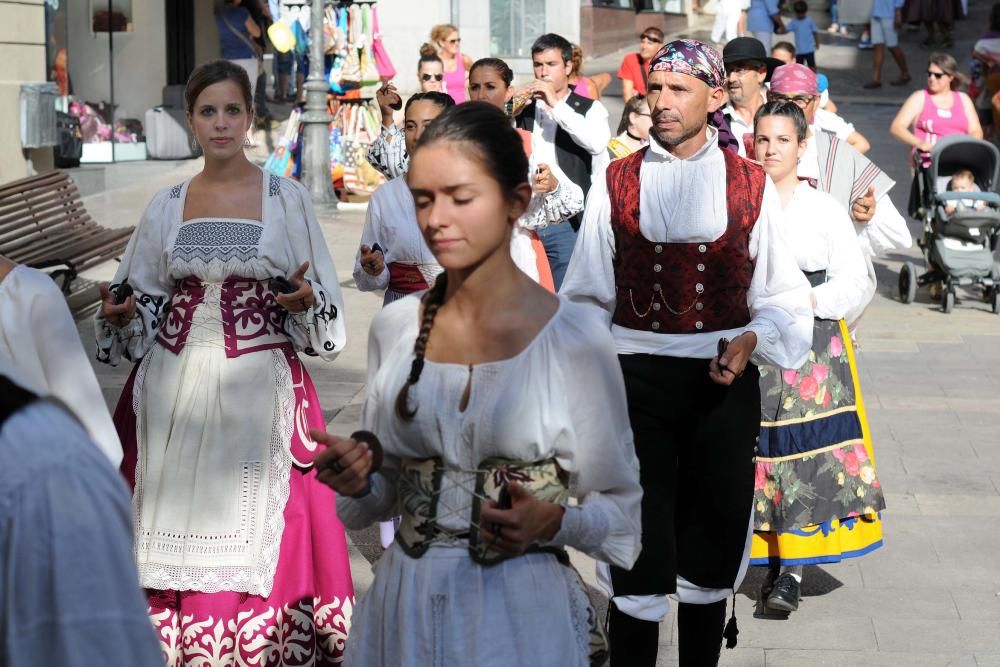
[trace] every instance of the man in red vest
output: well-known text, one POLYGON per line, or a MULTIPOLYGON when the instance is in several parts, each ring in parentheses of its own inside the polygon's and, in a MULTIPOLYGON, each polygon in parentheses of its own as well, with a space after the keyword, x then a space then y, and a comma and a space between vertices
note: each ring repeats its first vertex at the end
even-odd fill
POLYGON ((812 338, 812 313, 808 284, 782 240, 777 223, 782 213, 776 190, 760 167, 717 145, 717 130, 706 121, 723 104, 724 66, 717 51, 694 40, 678 40, 665 45, 650 62, 648 100, 653 118, 650 146, 609 166, 606 178, 593 184, 574 254, 561 292, 571 299, 594 304, 605 311, 620 355, 644 494, 642 505, 642 551, 632 571, 602 567, 602 578, 611 595, 610 632, 612 667, 655 665, 659 624, 668 611, 667 594, 677 599, 680 665, 715 665, 719 658, 728 595, 733 595, 745 573, 752 526, 755 446, 761 418, 756 356, 791 369, 805 362, 812 338))

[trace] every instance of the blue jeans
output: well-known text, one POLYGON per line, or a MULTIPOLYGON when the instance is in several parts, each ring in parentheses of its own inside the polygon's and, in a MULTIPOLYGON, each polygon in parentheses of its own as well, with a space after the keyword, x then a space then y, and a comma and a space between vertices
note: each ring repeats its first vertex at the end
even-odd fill
POLYGON ((555 290, 559 290, 566 273, 576 240, 576 232, 569 222, 562 222, 538 230, 538 234, 544 246, 553 276, 555 290))

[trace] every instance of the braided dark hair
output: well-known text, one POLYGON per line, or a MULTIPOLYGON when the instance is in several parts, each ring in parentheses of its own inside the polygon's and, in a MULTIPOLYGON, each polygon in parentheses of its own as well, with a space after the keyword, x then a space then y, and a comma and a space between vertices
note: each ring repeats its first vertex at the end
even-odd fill
MULTIPOLYGON (((506 115, 501 110, 486 102, 467 102, 448 108, 430 123, 419 139, 411 156, 411 166, 416 153, 424 147, 437 142, 452 142, 466 144, 472 157, 481 161, 487 172, 499 185, 503 193, 509 197, 520 187, 528 182, 529 165, 519 136, 506 115)), ((422 299, 423 314, 419 331, 414 346, 414 357, 409 374, 396 399, 395 412, 400 419, 409 421, 416 415, 416 408, 410 409, 408 398, 410 387, 418 382, 423 369, 426 350, 434 320, 445 299, 447 288, 447 273, 440 273, 432 288, 425 293, 422 299)))
POLYGON ((418 382, 423 368, 427 345, 433 323, 438 311, 443 304, 447 287, 447 274, 443 272, 438 275, 433 287, 424 294, 421 300, 423 312, 420 328, 414 346, 414 357, 408 377, 397 395, 395 406, 395 411, 398 417, 405 421, 411 420, 416 414, 417 408, 409 409, 409 388, 418 382))

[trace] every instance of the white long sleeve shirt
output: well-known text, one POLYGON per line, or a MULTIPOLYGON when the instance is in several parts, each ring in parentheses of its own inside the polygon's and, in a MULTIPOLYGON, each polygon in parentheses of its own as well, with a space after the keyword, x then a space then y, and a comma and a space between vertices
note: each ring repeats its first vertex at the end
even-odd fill
MULTIPOLYGON (((561 291, 572 300, 595 305, 604 311, 620 354, 636 353, 709 359, 715 356, 719 337, 734 338, 747 330, 756 333, 757 347, 755 354, 778 366, 797 369, 806 358, 811 344, 813 315, 809 295, 810 287, 782 236, 783 212, 773 184, 767 179, 760 213, 751 233, 749 251, 756 265, 747 297, 751 320, 745 328, 690 334, 665 334, 622 327, 610 323, 617 303, 614 270, 615 243, 611 223, 611 204, 604 179, 594 183, 589 196, 581 229, 561 291)), ((651 242, 674 243, 715 242, 725 233, 728 221, 725 159, 717 144, 717 130, 708 127, 706 145, 689 159, 678 159, 653 140, 640 168, 640 204, 639 225, 642 235, 651 242)))
POLYGON ((815 316, 824 319, 840 319, 862 310, 870 298, 866 261, 853 230, 853 226, 846 209, 829 194, 815 190, 804 182, 797 186, 793 196, 784 210, 782 232, 801 270, 807 272, 826 271, 826 282, 812 289, 816 301, 815 316))
POLYGON ((359 291, 386 290, 389 286, 390 276, 388 265, 394 262, 414 265, 421 271, 430 286, 442 269, 427 245, 417 223, 414 202, 405 178, 395 178, 376 189, 369 202, 360 244, 372 247, 377 243, 382 250, 385 266, 381 274, 373 276, 364 271, 361 265, 360 247, 356 255, 353 276, 359 291))
POLYGON ((607 109, 596 99, 584 116, 573 110, 564 98, 552 108, 543 100, 536 100, 534 105, 535 121, 533 129, 531 162, 533 166, 540 163, 557 164, 555 145, 556 132, 560 127, 570 135, 575 143, 593 155, 592 166, 592 174, 595 181, 601 179, 609 160, 606 147, 611 138, 607 109))

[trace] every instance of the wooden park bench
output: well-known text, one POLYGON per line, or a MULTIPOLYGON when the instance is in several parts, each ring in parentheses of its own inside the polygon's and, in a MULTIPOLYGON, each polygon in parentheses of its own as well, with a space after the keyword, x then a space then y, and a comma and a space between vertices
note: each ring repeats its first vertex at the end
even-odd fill
POLYGON ((83 206, 77 187, 67 173, 57 170, 0 185, 0 254, 18 263, 49 271, 67 296, 79 272, 121 255, 133 231, 133 227, 109 229, 103 227, 91 219, 83 206))

